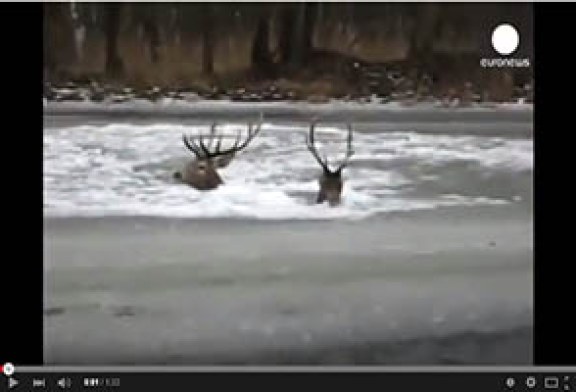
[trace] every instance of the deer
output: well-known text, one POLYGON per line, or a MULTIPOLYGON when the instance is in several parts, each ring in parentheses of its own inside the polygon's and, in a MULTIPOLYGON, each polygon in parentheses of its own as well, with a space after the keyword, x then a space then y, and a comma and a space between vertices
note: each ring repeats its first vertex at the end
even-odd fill
POLYGON ((346 155, 341 163, 335 170, 331 170, 329 166, 327 157, 322 160, 315 145, 315 129, 316 123, 314 120, 309 127, 309 133, 306 139, 306 144, 308 149, 316 160, 320 165, 322 169, 322 173, 318 180, 320 189, 317 196, 316 203, 321 204, 328 200, 329 207, 334 207, 341 204, 341 197, 343 186, 343 182, 342 175, 343 169, 347 166, 350 159, 354 153, 352 147, 353 130, 351 125, 347 124, 348 131, 346 155))
POLYGON ((198 190, 213 190, 224 183, 217 170, 219 168, 223 168, 229 165, 238 152, 246 148, 249 144, 260 131, 261 127, 261 122, 253 126, 252 122, 248 124, 248 134, 245 140, 241 142, 241 132, 238 133, 234 143, 230 148, 222 149, 223 134, 217 135, 216 131, 217 123, 212 123, 210 130, 209 140, 205 141, 205 135, 200 134, 195 137, 188 136, 183 133, 182 138, 185 147, 193 153, 196 159, 188 163, 182 172, 176 172, 173 177, 198 190), (213 149, 214 142, 217 143, 213 149))

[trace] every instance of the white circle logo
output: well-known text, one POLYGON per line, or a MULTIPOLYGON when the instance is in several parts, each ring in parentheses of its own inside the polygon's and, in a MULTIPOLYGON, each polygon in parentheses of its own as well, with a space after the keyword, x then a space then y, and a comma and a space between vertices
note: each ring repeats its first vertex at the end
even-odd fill
POLYGON ((518 48, 519 44, 519 35, 516 29, 512 25, 508 24, 501 24, 495 28, 492 34, 492 46, 499 54, 504 55, 508 55, 514 52, 518 48))

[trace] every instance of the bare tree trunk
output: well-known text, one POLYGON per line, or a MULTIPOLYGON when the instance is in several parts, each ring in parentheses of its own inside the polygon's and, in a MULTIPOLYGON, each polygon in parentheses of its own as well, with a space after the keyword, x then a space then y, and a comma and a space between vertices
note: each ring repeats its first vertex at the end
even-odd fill
POLYGON ((54 72, 56 68, 56 60, 54 54, 55 52, 51 41, 52 35, 49 26, 53 22, 51 19, 52 13, 50 8, 55 5, 44 3, 43 6, 43 57, 45 73, 46 76, 51 76, 54 72))
POLYGON ((272 59, 270 51, 269 30, 269 16, 267 12, 265 12, 260 15, 252 47, 251 57, 253 69, 258 73, 266 76, 270 74, 272 70, 272 59))
POLYGON ((110 3, 106 5, 106 20, 105 24, 106 38, 106 73, 110 76, 114 77, 121 76, 124 71, 124 66, 118 52, 118 40, 120 25, 121 4, 110 3))
POLYGON ((313 45, 312 44, 313 35, 317 12, 317 4, 306 3, 296 4, 287 4, 281 13, 281 19, 280 24, 281 28, 279 40, 280 61, 285 65, 290 65, 296 67, 302 66, 309 60, 313 45))
POLYGON ((290 58, 290 62, 293 67, 296 68, 300 66, 304 63, 304 59, 305 55, 304 50, 304 44, 306 31, 305 30, 306 9, 307 3, 302 3, 298 6, 295 23, 296 27, 294 31, 293 38, 292 52, 290 58))
POLYGON ((57 73, 64 70, 69 66, 76 62, 76 56, 74 40, 74 30, 68 3, 45 3, 43 6, 44 29, 43 39, 44 63, 47 73, 52 76, 57 73))
POLYGON ((203 47, 202 52, 202 72, 207 75, 212 75, 214 72, 213 33, 213 12, 212 5, 208 4, 201 5, 203 10, 202 29, 202 43, 203 47))
POLYGON ((160 44, 160 37, 157 20, 157 14, 158 8, 156 4, 149 5, 145 5, 141 4, 142 7, 146 6, 147 7, 143 23, 144 36, 149 49, 150 57, 152 63, 158 63, 160 60, 159 52, 158 51, 160 44))
POLYGON ((309 59, 313 49, 313 42, 314 28, 316 21, 319 7, 319 3, 305 3, 303 13, 304 11, 303 29, 303 33, 301 37, 301 62, 306 63, 309 59))
POLYGON ((413 19, 414 23, 410 37, 410 46, 408 58, 419 64, 423 64, 427 62, 433 50, 433 45, 439 29, 439 23, 440 5, 436 4, 419 4, 417 9, 417 13, 413 19))
POLYGON ((281 64, 285 65, 289 64, 292 60, 296 14, 294 5, 290 4, 283 4, 283 8, 280 12, 280 28, 278 44, 279 59, 281 64))

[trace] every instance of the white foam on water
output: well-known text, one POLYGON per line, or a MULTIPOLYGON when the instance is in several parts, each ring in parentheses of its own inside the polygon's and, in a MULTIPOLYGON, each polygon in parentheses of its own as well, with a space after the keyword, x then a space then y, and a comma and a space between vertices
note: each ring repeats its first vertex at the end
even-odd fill
MULTIPOLYGON (((162 123, 146 125, 112 124, 101 126, 88 125, 44 130, 44 211, 46 216, 79 216, 134 215, 198 218, 313 219, 360 219, 385 212, 427 209, 455 205, 490 205, 516 202, 513 198, 496 198, 481 194, 460 194, 457 189, 424 197, 410 192, 424 182, 442 178, 445 166, 456 165, 466 178, 467 171, 489 173, 494 176, 531 172, 533 165, 533 141, 493 137, 429 135, 412 132, 356 132, 354 136, 354 156, 344 172, 345 182, 342 205, 336 208, 316 204, 317 178, 321 170, 303 142, 308 128, 265 123, 257 138, 226 168, 219 170, 225 184, 213 191, 198 191, 175 181, 172 176, 193 157, 181 142, 181 133, 208 132, 206 125, 186 126, 162 123)), ((318 146, 322 154, 326 153, 332 166, 337 165, 344 155, 347 129, 334 127, 318 127, 318 146)), ((218 128, 233 139, 238 130, 247 129, 245 124, 225 123, 218 128)))

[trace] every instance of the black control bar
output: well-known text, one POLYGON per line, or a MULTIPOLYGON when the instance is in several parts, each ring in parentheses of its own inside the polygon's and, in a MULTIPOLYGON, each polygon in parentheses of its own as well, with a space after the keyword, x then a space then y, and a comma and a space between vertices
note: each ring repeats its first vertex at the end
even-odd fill
POLYGON ((262 388, 272 391, 281 386, 285 389, 322 386, 321 390, 327 390, 333 386, 356 391, 440 391, 444 392, 537 391, 576 391, 576 368, 544 368, 528 367, 521 371, 503 368, 477 369, 447 367, 414 370, 390 367, 384 368, 274 368, 212 368, 208 367, 182 368, 164 367, 125 369, 119 370, 111 367, 105 371, 79 367, 63 371, 58 368, 23 368, 0 380, 0 391, 120 391, 207 390, 217 390, 232 387, 236 390, 252 390, 262 388))

